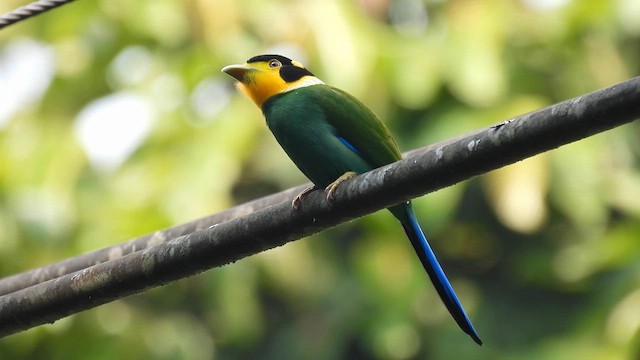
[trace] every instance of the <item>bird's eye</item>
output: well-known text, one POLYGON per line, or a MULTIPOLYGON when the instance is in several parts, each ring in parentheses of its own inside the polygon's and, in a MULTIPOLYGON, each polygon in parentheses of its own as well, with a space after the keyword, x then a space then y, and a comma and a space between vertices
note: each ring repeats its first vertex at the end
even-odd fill
POLYGON ((269 67, 272 68, 277 68, 281 66, 281 62, 275 59, 274 59, 269 62, 269 67))

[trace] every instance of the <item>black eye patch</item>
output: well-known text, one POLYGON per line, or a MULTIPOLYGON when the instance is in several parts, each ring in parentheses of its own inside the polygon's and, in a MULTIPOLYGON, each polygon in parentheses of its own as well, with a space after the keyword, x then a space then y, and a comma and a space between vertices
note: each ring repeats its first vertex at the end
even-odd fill
POLYGON ((314 76, 310 71, 305 68, 301 68, 293 65, 283 65, 280 70, 280 75, 282 79, 286 82, 293 82, 298 80, 305 76, 314 76))
POLYGON ((282 79, 286 82, 293 82, 298 80, 305 76, 314 76, 309 70, 293 65, 292 60, 286 57, 280 55, 270 54, 261 55, 255 56, 247 60, 247 63, 268 62, 274 60, 278 60, 282 65, 279 72, 282 79))

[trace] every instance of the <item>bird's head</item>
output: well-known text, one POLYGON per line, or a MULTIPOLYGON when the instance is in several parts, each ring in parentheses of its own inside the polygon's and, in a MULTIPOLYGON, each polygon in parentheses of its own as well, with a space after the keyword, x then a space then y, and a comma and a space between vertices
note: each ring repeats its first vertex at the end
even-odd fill
POLYGON ((306 86, 314 85, 323 83, 301 64, 286 57, 278 55, 260 55, 250 58, 245 64, 239 65, 230 65, 223 68, 222 71, 238 80, 237 87, 260 107, 266 100, 275 95, 306 86))

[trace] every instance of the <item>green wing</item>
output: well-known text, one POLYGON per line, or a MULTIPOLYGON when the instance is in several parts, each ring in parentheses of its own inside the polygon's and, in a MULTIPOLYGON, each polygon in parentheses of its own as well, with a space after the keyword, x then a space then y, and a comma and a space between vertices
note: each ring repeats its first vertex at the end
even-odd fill
POLYGON ((335 129, 338 136, 344 139, 349 143, 375 168, 400 160, 402 157, 398 147, 390 132, 384 124, 373 112, 357 99, 344 91, 325 85, 308 87, 322 98, 318 103, 322 105, 325 115, 325 120, 335 129))
POLYGON ((312 85, 274 96, 264 103, 262 107, 268 126, 284 150, 303 173, 319 187, 325 187, 349 170, 362 173, 399 160, 401 155, 396 144, 387 128, 368 108, 349 94, 325 85, 312 85))

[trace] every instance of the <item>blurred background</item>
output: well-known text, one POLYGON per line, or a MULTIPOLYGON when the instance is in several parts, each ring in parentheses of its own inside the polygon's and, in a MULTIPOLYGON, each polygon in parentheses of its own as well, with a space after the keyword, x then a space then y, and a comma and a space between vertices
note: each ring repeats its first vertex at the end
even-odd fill
MULTIPOLYGON (((84 0, 0 30, 0 276, 10 275, 214 213, 251 199, 307 182, 269 134, 259 109, 234 91, 233 81, 219 69, 261 53, 279 53, 298 60, 327 83, 346 90, 370 106, 389 126, 403 150, 424 146, 629 79, 640 72, 640 2, 633 0, 359 0, 253 1, 213 0, 84 0)), ((417 199, 416 212, 485 344, 481 349, 460 331, 441 303, 395 219, 383 211, 265 253, 0 340, 0 359, 638 359, 640 350, 640 126, 635 122, 417 199)), ((3 0, 0 9, 4 14, 28 1, 3 0)))

